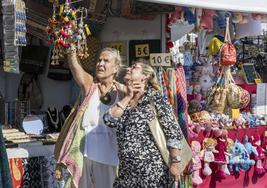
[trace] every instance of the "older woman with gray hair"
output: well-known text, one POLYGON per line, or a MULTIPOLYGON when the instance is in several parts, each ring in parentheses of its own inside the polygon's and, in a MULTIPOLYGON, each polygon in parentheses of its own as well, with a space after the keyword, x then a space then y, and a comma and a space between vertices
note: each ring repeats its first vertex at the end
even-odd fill
POLYGON ((58 162, 68 169, 71 175, 71 180, 67 181, 72 183, 67 185, 71 187, 88 188, 112 188, 116 173, 116 168, 119 164, 119 160, 117 154, 117 140, 115 130, 105 126, 102 118, 104 114, 111 106, 119 101, 119 97, 122 96, 124 87, 114 80, 120 67, 121 59, 119 52, 117 50, 110 48, 106 48, 101 51, 99 58, 96 64, 96 78, 95 78, 84 70, 78 61, 76 51, 73 45, 67 56, 70 68, 74 78, 80 87, 82 92, 82 99, 79 106, 77 109, 77 113, 73 121, 75 125, 74 127, 72 122, 63 126, 67 131, 63 130, 56 145, 55 156, 58 162))

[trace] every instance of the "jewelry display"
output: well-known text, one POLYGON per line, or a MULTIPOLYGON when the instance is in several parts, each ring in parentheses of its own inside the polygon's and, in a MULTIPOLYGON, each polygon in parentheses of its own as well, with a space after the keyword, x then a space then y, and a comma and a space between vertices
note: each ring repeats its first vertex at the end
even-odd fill
POLYGON ((58 110, 54 107, 55 108, 48 107, 47 112, 46 110, 47 115, 47 119, 48 127, 49 132, 59 132, 61 127, 60 124, 60 118, 58 110))

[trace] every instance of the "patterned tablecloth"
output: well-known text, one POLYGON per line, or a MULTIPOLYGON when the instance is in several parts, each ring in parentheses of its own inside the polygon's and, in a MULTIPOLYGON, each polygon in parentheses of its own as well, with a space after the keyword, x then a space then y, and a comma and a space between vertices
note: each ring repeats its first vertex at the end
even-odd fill
POLYGON ((61 188, 63 183, 56 181, 55 176, 55 172, 56 162, 53 156, 54 145, 36 145, 22 145, 18 148, 8 148, 7 153, 9 160, 9 165, 13 184, 14 188, 61 188))

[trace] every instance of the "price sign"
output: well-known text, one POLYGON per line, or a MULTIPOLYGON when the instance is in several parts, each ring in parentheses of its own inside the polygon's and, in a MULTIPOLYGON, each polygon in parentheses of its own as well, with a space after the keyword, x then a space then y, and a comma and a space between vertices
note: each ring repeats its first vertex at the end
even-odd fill
POLYGON ((257 79, 254 79, 256 84, 262 83, 261 79, 259 78, 255 78, 257 79))
POLYGON ((171 66, 171 57, 170 53, 153 53, 151 54, 150 55, 150 64, 153 66, 171 66))
POLYGON ((113 41, 109 42, 102 42, 102 48, 108 47, 113 48, 119 51, 120 52, 121 60, 122 58, 122 63, 123 65, 127 65, 128 67, 127 52, 127 42, 125 41, 113 41))
POLYGON ((119 51, 121 55, 126 55, 126 46, 125 42, 104 42, 103 45, 103 47, 108 47, 113 48, 119 51))
POLYGON ((113 42, 115 43, 110 43, 110 47, 116 49, 122 54, 124 54, 125 49, 126 47, 124 43, 120 42, 113 42))
POLYGON ((240 109, 232 109, 232 119, 239 119, 240 117, 240 109))
POLYGON ((148 57, 149 55, 149 44, 137 44, 139 45, 135 45, 135 56, 139 58, 142 57, 148 57))

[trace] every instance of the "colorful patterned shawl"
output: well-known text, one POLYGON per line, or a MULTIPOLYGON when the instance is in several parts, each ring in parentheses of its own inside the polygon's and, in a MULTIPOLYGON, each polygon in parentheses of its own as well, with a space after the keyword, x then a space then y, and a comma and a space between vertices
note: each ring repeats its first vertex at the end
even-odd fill
POLYGON ((79 107, 80 100, 77 101, 74 107, 65 122, 62 130, 56 144, 54 153, 58 164, 61 164, 65 166, 71 175, 66 182, 65 188, 73 188, 78 187, 79 181, 81 177, 82 173, 83 165, 83 154, 85 142, 85 131, 82 125, 83 117, 84 113, 88 106, 90 98, 97 88, 97 84, 93 83, 88 93, 84 99, 81 105, 79 107))

